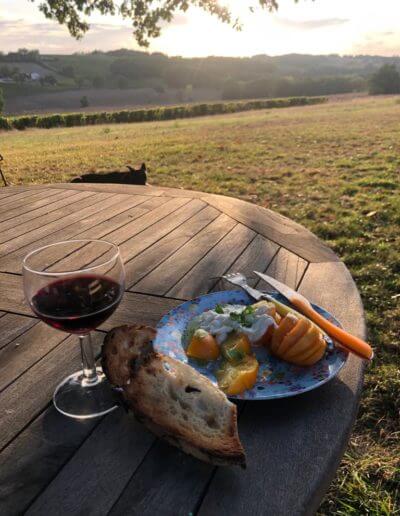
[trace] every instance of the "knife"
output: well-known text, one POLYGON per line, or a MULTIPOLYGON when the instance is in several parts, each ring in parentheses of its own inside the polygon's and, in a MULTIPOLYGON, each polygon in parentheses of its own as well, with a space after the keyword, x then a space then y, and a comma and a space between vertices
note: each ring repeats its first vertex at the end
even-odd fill
POLYGON ((255 271, 253 272, 266 282, 278 292, 288 299, 293 306, 310 319, 321 328, 333 339, 338 342, 344 347, 361 358, 368 360, 372 360, 374 354, 372 348, 368 343, 357 337, 338 327, 329 321, 313 309, 310 302, 302 295, 289 287, 268 275, 255 271))

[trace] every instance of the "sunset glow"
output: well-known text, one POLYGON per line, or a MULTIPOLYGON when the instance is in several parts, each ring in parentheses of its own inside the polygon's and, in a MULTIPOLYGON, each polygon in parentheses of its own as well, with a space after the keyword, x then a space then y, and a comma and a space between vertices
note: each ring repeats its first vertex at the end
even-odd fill
MULTIPOLYGON (((400 2, 396 0, 383 0, 378 4, 373 0, 337 0, 331 3, 325 0, 301 1, 296 5, 293 0, 281 0, 278 13, 272 14, 257 8, 254 14, 249 12, 249 5, 256 3, 242 0, 232 0, 225 2, 240 19, 244 30, 238 32, 195 7, 184 14, 179 14, 170 26, 165 26, 161 37, 151 42, 150 50, 163 52, 171 55, 194 56, 219 55, 234 56, 246 56, 263 53, 274 55, 294 53, 327 54, 331 53, 396 55, 400 54, 400 34, 397 27, 400 16, 400 2)), ((138 48, 132 36, 129 20, 118 18, 96 16, 91 19, 92 27, 88 34, 79 42, 72 39, 65 28, 45 19, 38 9, 38 4, 23 0, 4 0, 0 12, 0 46, 3 51, 15 50, 20 47, 38 48, 44 53, 65 53, 78 51, 105 50, 120 48, 138 48)))

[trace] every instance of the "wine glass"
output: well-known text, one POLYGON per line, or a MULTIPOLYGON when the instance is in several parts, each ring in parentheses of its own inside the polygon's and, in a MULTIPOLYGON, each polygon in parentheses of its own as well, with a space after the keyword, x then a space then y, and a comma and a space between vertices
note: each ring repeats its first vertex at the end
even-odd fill
POLYGON ((102 240, 71 240, 48 245, 29 253, 23 261, 23 281, 25 296, 32 310, 39 318, 52 327, 79 336, 82 362, 82 370, 67 377, 58 385, 53 396, 53 401, 57 410, 67 416, 83 419, 104 415, 117 407, 115 396, 101 368, 96 366, 90 332, 103 323, 117 308, 123 296, 125 283, 125 273, 119 249, 116 245, 102 240))

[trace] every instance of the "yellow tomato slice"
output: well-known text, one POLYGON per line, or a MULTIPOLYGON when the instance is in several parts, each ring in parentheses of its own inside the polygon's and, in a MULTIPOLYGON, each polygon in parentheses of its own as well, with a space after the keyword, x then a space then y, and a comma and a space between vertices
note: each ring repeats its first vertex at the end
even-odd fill
POLYGON ((240 394, 246 390, 251 389, 256 382, 259 366, 257 359, 253 356, 246 356, 243 361, 236 365, 232 364, 229 362, 224 362, 220 369, 216 374, 219 387, 228 395, 235 395, 240 394))
POLYGON ((225 359, 232 363, 236 364, 242 361, 246 356, 251 354, 251 347, 249 339, 246 334, 242 334, 235 332, 231 332, 223 343, 221 347, 221 352, 225 359))

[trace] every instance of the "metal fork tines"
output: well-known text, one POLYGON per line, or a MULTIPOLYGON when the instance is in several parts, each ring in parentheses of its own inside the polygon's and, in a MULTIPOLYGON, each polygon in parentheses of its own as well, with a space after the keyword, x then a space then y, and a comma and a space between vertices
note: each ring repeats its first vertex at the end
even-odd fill
POLYGON ((248 285, 246 276, 241 273, 228 273, 220 277, 220 278, 224 279, 232 284, 236 285, 240 287, 244 290, 252 297, 257 300, 259 300, 265 297, 263 293, 256 289, 254 289, 248 285))

